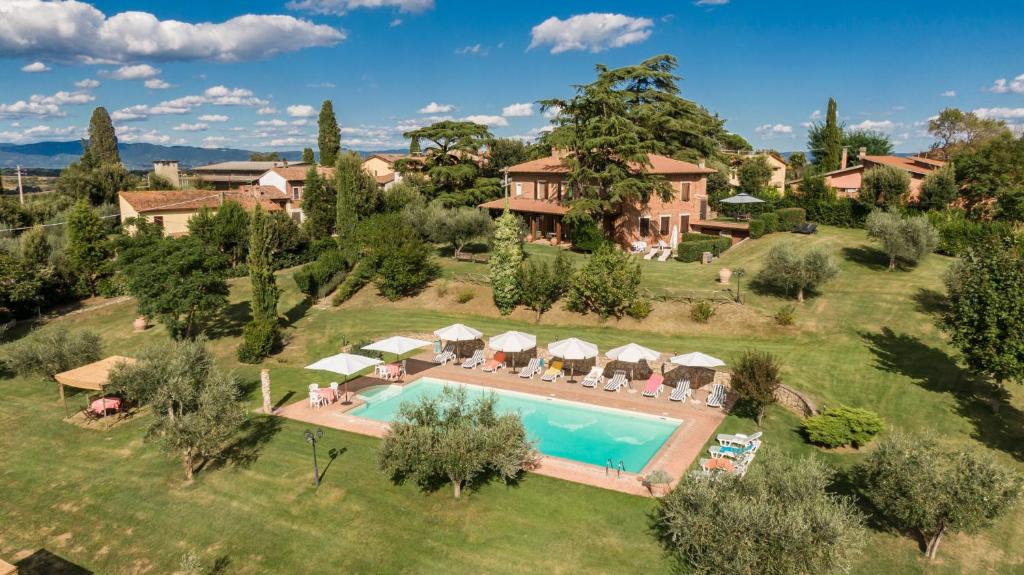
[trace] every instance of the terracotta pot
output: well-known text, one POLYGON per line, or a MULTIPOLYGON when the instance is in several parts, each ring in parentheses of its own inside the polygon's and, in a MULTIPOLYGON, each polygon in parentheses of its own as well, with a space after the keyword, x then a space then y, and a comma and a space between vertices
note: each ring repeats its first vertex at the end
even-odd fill
POLYGON ((134 331, 138 332, 145 331, 148 326, 148 322, 146 316, 139 316, 134 320, 133 325, 134 331))
POLYGON ((730 268, 721 268, 719 272, 719 281, 723 284, 727 284, 731 278, 732 272, 730 268))

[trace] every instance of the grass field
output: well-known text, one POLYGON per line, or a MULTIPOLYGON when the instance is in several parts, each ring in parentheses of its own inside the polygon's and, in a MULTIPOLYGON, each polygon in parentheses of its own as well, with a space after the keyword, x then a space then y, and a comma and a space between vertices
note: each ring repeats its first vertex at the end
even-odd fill
MULTIPOLYGON (((517 486, 487 485, 456 502, 446 490, 425 494, 412 485, 394 486, 376 468, 377 440, 329 430, 320 451, 339 450, 318 493, 311 488, 310 452, 301 435, 303 425, 257 416, 225 458, 201 470, 194 485, 182 485, 180 467, 142 439, 147 422, 144 415, 107 431, 84 430, 64 422, 54 385, 7 375, 0 382, 0 494, 0 556, 9 560, 43 549, 98 573, 163 573, 174 571, 186 550, 198 553, 209 568, 219 561, 224 573, 534 573, 667 573, 672 567, 647 529, 653 501, 531 475, 517 486)), ((368 288, 339 309, 304 306, 287 274, 278 279, 285 291, 280 310, 290 318, 289 346, 263 364, 271 369, 276 400, 314 380, 301 366, 337 350, 343 342, 400 332, 425 333, 453 321, 464 321, 489 334, 513 328, 536 333, 541 343, 572 334, 595 342, 603 349, 632 340, 666 352, 705 351, 729 360, 747 348, 766 349, 783 357, 786 383, 804 391, 821 404, 845 404, 877 410, 890 427, 935 432, 939 440, 990 450, 1008 465, 1020 468, 1024 453, 1024 395, 1014 387, 993 415, 988 390, 962 370, 933 324, 941 304, 941 275, 950 261, 935 255, 911 272, 890 272, 860 231, 825 229, 813 238, 776 234, 739 246, 711 266, 673 262, 643 262, 644 288, 660 300, 648 321, 607 321, 554 309, 537 322, 530 311, 499 318, 479 277, 487 273, 484 265, 443 261, 444 278, 413 299, 389 304, 368 288), (795 327, 777 327, 770 317, 786 300, 747 289, 764 251, 780 240, 820 244, 835 251, 842 273, 799 308, 795 327), (713 280, 721 266, 745 267, 744 306, 722 303, 710 325, 693 324, 680 297, 723 291, 713 280), (458 291, 471 290, 476 297, 461 305, 455 298, 458 291)), ((874 530, 856 573, 1024 573, 1024 556, 1018 543, 1024 533, 1024 511, 1019 508, 980 535, 949 537, 934 564, 924 561, 913 538, 874 530)), ((167 341, 161 327, 133 335, 134 306, 130 301, 58 321, 101 333, 108 353, 130 354, 141 347, 167 341)), ((863 458, 857 452, 826 452, 806 445, 797 432, 798 418, 780 408, 771 408, 765 422, 766 446, 792 454, 821 457, 843 470, 863 458)), ((258 367, 237 365, 233 353, 248 312, 248 285, 245 279, 234 282, 231 307, 213 335, 213 350, 254 389, 258 367)), ((729 416, 722 431, 753 431, 752 421, 729 416)), ((530 257, 553 257, 553 248, 528 246, 530 257)))

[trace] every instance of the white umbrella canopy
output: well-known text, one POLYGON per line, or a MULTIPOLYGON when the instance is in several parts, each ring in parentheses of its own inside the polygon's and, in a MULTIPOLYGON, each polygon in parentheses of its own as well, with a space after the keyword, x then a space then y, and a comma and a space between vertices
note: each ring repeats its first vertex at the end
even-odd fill
POLYGON ((413 350, 432 345, 432 342, 403 336, 393 336, 382 340, 378 341, 366 346, 362 347, 363 350, 376 351, 395 354, 396 356, 400 356, 413 350))
POLYGON ((536 347, 536 336, 531 334, 515 331, 508 331, 489 338, 489 345, 492 350, 510 353, 519 353, 536 347))
POLYGON ((646 347, 634 343, 630 343, 607 351, 605 355, 610 359, 630 363, 636 363, 642 360, 650 361, 655 361, 660 358, 661 353, 646 347))
POLYGON ((372 358, 359 355, 344 353, 340 353, 333 356, 324 358, 307 366, 306 369, 328 371, 347 376, 357 373, 369 367, 383 363, 380 359, 372 358))
POLYGON ((481 338, 483 334, 478 330, 460 323, 457 323, 434 331, 433 334, 442 340, 452 342, 468 341, 481 338))
POLYGON ((564 360, 578 360, 594 358, 599 354, 598 349, 596 345, 576 338, 570 338, 549 344, 548 349, 551 354, 564 360))
POLYGON ((676 356, 670 359, 671 363, 682 366, 689 367, 698 367, 711 369, 716 367, 720 367, 726 365, 723 361, 719 359, 700 352, 694 352, 676 356))

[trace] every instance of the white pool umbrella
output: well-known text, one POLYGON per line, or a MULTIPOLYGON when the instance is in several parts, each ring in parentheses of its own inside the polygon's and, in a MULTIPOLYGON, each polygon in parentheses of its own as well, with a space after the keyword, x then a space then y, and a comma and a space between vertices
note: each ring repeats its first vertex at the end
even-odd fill
POLYGON ((593 358, 597 356, 599 352, 596 345, 576 338, 570 338, 548 344, 548 350, 552 355, 565 360, 579 360, 593 358))
POLYGON ((536 347, 536 336, 531 334, 515 331, 508 331, 488 339, 491 350, 509 353, 519 353, 536 347))
POLYGON ((372 358, 354 354, 340 353, 326 358, 324 358, 305 367, 308 369, 328 371, 343 375, 345 376, 345 405, 349 404, 347 385, 348 381, 348 377, 370 367, 383 363, 380 359, 372 358))
POLYGON ((726 365, 723 361, 719 359, 700 352, 693 352, 691 353, 675 356, 670 359, 671 363, 682 366, 691 367, 698 367, 711 369, 716 367, 720 367, 726 365))
POLYGON ((631 363, 636 363, 642 360, 650 362, 655 361, 660 358, 661 353, 646 347, 634 343, 630 343, 610 350, 605 354, 609 359, 631 363))
POLYGON ((378 341, 366 346, 362 347, 363 350, 374 351, 395 354, 397 360, 397 357, 416 349, 432 345, 432 342, 403 336, 393 336, 382 340, 378 341))
POLYGON ((473 328, 460 323, 457 323, 437 330, 433 332, 435 336, 442 340, 452 342, 470 341, 481 338, 483 333, 473 328))

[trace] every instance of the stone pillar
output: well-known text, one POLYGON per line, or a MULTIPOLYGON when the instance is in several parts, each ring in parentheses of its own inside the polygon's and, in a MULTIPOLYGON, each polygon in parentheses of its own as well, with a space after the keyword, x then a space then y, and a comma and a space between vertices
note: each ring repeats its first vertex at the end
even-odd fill
POLYGON ((264 413, 269 414, 273 413, 273 406, 271 398, 271 382, 269 369, 263 368, 260 373, 261 387, 264 413))

